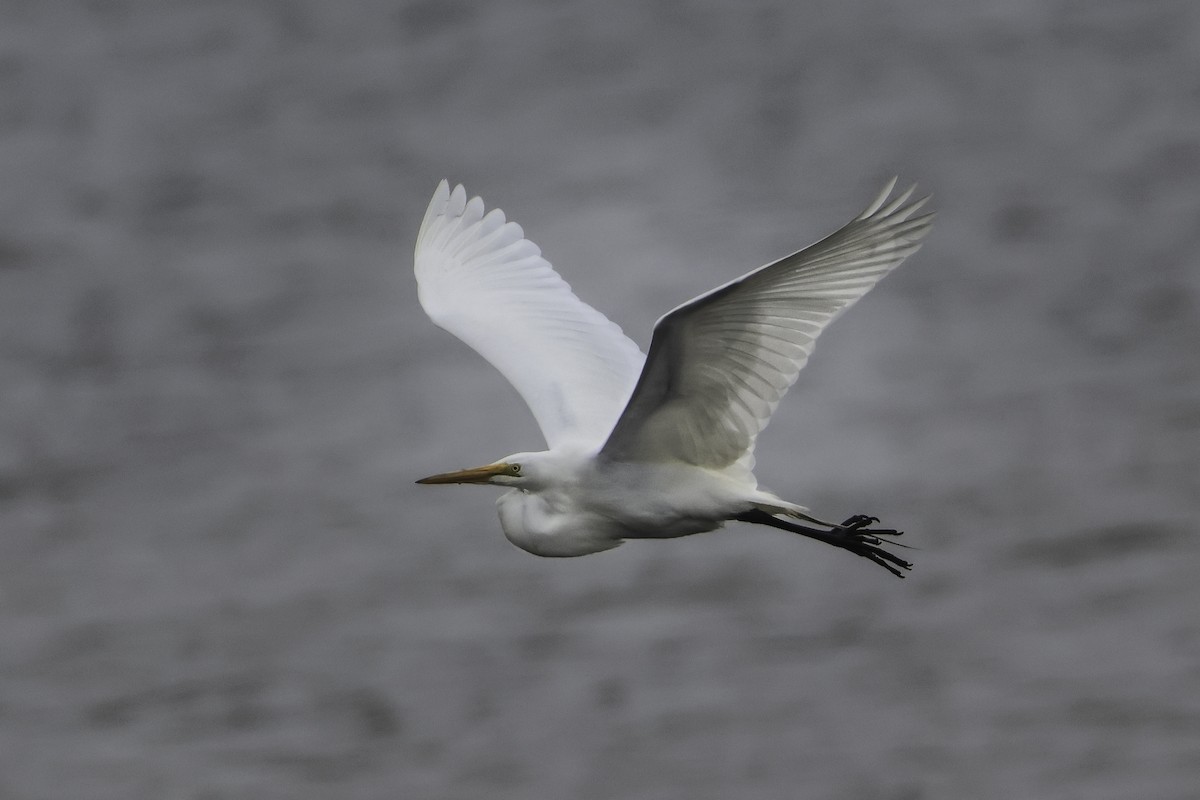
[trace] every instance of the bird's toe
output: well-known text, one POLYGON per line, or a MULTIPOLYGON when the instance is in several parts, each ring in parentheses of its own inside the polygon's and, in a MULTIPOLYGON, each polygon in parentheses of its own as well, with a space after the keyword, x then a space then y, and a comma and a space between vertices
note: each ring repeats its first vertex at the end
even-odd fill
POLYGON ((856 554, 866 558, 883 567, 898 577, 905 577, 900 570, 910 570, 913 565, 907 561, 882 548, 881 545, 905 546, 896 542, 879 538, 902 536, 903 531, 892 529, 870 528, 871 524, 879 522, 878 518, 860 514, 849 518, 831 532, 840 538, 844 548, 856 554))
POLYGON ((857 530, 863 528, 880 521, 877 517, 860 514, 856 514, 843 521, 838 527, 845 530, 857 530))

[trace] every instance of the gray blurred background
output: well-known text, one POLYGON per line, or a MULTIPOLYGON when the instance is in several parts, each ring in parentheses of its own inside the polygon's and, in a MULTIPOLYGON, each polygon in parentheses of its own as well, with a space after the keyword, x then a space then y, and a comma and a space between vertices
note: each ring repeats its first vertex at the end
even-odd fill
POLYGON ((1200 793, 1200 108, 1200 4, 1103 0, 859 2, 158 2, 0 2, 0 798, 881 798, 1195 798, 1200 793), (655 317, 677 303, 830 232, 856 214, 893 172, 933 192, 940 219, 926 247, 830 330, 758 447, 761 482, 827 518, 867 512, 907 531, 917 569, 902 583, 864 560, 781 532, 737 526, 721 534, 627 546, 582 560, 537 560, 505 542, 493 511, 494 490, 413 486, 414 478, 543 445, 520 399, 478 356, 428 322, 417 303, 410 254, 420 216, 439 178, 460 181, 520 222, 577 291, 645 346, 655 317))

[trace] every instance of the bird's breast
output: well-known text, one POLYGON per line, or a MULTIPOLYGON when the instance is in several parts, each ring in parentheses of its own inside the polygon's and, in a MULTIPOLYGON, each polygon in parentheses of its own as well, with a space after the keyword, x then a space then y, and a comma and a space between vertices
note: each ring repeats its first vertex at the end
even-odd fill
POLYGON ((561 497, 552 492, 535 493, 512 490, 502 495, 497 502, 501 525, 507 539, 516 546, 532 554, 547 557, 575 557, 611 549, 622 543, 621 528, 610 520, 580 508, 567 497, 561 497))

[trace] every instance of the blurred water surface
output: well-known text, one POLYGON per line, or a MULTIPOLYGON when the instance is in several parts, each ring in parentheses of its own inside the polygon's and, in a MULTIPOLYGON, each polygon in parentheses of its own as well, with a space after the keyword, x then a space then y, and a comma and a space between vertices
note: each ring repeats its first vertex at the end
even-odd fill
POLYGON ((1193 798, 1200 783, 1200 354, 1200 6, 1190 2, 820 3, 102 2, 0 4, 0 598, 0 797, 185 798, 1193 798), (778 532, 742 529, 560 562, 531 558, 502 539, 489 490, 415 488, 413 478, 540 446, 537 430, 513 391, 476 356, 424 319, 411 275, 411 243, 437 179, 459 180, 522 223, 579 293, 646 345, 653 320, 672 305, 825 234, 852 217, 893 172, 934 192, 940 219, 925 248, 832 328, 759 445, 761 481, 826 517, 867 512, 908 530, 918 568, 902 583, 862 560, 778 532))

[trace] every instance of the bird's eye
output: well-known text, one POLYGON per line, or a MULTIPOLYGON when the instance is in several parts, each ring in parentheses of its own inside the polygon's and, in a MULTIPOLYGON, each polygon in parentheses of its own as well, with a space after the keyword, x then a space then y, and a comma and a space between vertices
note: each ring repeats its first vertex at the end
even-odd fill
POLYGON ((509 467, 509 472, 513 475, 520 475, 521 471, 521 466, 518 464, 510 464, 509 467))

